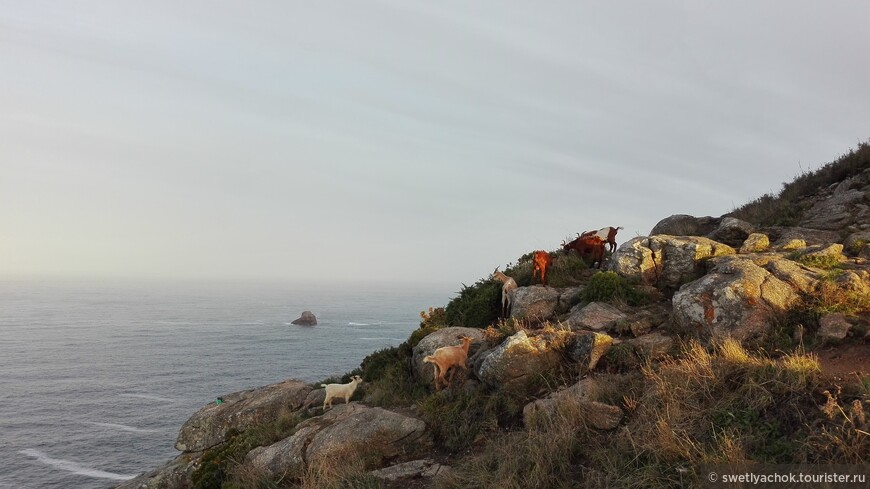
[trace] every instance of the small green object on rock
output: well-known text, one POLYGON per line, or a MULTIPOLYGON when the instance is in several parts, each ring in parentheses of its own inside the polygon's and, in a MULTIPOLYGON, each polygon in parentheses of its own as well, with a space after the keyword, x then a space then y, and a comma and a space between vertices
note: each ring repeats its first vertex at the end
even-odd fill
POLYGON ((224 402, 222 398, 221 397, 219 397, 215 399, 215 404, 218 405, 224 402))

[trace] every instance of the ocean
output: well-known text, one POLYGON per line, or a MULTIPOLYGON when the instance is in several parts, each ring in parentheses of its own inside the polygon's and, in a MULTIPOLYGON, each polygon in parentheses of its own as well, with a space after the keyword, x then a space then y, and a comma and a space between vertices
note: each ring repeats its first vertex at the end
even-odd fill
POLYGON ((0 280, 0 489, 59 488, 103 489, 161 465, 178 454, 173 447, 179 428, 193 413, 219 396, 292 378, 313 382, 353 370, 370 352, 401 343, 419 325, 421 310, 446 304, 453 292, 450 286, 319 284, 205 284, 0 280), (289 324, 307 309, 317 315, 318 325, 311 328, 289 324))

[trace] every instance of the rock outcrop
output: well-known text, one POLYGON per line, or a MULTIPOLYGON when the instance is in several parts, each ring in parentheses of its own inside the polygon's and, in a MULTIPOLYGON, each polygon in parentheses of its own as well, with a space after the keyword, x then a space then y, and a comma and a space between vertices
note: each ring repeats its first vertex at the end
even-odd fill
POLYGON ((567 331, 556 330, 551 333, 529 336, 525 331, 521 331, 507 338, 497 347, 487 353, 476 373, 478 378, 483 382, 491 386, 507 390, 523 390, 529 382, 549 373, 557 372, 562 365, 561 346, 566 344, 570 339, 571 333, 567 331))
POLYGON ((696 217, 689 215, 680 214, 670 216, 658 222, 649 233, 652 235, 695 236, 704 236, 714 231, 720 224, 722 218, 714 218, 709 216, 703 217, 696 217))
POLYGON ((705 261, 716 256, 732 255, 737 252, 733 248, 705 237, 687 236, 655 235, 657 236, 635 238, 621 245, 611 259, 610 269, 631 280, 659 287, 675 289, 686 283, 696 279, 705 274, 705 261))
POLYGON ((302 312, 301 316, 295 320, 292 321, 291 324, 298 325, 309 326, 313 326, 317 324, 316 316, 310 311, 307 310, 302 312))
POLYGON ((559 305, 561 290, 552 287, 532 286, 530 287, 519 287, 514 292, 511 310, 511 317, 520 320, 534 322, 541 322, 553 319, 556 314, 556 310, 559 305))
POLYGON ((226 435, 230 430, 243 431, 254 426, 276 420, 285 412, 301 408, 312 388, 301 381, 289 380, 256 389, 225 395, 221 404, 211 403, 198 411, 182 426, 175 444, 176 449, 183 452, 193 452, 205 450, 225 441, 226 435))
POLYGON ((697 332, 701 338, 708 339, 728 336, 742 340, 765 331, 774 314, 785 311, 799 299, 793 288, 750 260, 740 256, 726 256, 711 260, 712 268, 707 275, 680 288, 673 297, 673 315, 678 324, 687 330, 697 332))
POLYGON ((372 408, 356 403, 336 406, 324 415, 301 422, 293 435, 272 445, 254 449, 246 457, 245 464, 275 477, 295 477, 301 475, 308 464, 336 457, 346 457, 352 454, 362 457, 366 466, 370 468, 381 467, 386 460, 407 459, 425 452, 433 445, 423 421, 380 408, 372 408))

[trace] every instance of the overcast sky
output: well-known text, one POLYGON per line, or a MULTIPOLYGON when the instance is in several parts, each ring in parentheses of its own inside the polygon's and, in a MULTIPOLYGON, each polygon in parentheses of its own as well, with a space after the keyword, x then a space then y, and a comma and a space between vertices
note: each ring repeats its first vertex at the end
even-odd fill
POLYGON ((563 238, 588 229, 623 225, 618 242, 647 233, 660 219, 676 213, 718 216, 766 192, 774 192, 801 171, 820 167, 870 137, 870 2, 764 1, 681 2, 489 1, 81 1, 0 1, 0 277, 29 275, 189 279, 346 280, 470 283, 531 250, 557 248, 563 238))

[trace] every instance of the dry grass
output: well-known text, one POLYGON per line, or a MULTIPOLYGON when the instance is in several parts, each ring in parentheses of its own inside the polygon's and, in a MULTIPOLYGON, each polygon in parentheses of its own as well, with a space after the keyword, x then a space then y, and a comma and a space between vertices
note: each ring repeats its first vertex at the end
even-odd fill
POLYGON ((309 463, 303 476, 296 487, 300 489, 376 489, 384 487, 379 480, 367 474, 368 467, 371 462, 364 456, 367 452, 366 447, 352 445, 348 445, 331 452, 328 457, 320 457, 309 463))
POLYGON ((440 488, 503 487, 608 487, 696 487, 700 480, 694 471, 702 464, 748 463, 855 463, 869 451, 867 392, 830 396, 821 410, 817 398, 822 377, 816 357, 798 352, 775 359, 746 349, 737 342, 729 339, 709 349, 693 341, 684 345, 682 355, 659 364, 645 363, 640 373, 597 376, 591 398, 619 406, 627 414, 628 424, 607 433, 589 427, 578 404, 565 401, 555 415, 537 417, 524 429, 493 438, 482 452, 458 465, 452 475, 438 483, 440 488))

